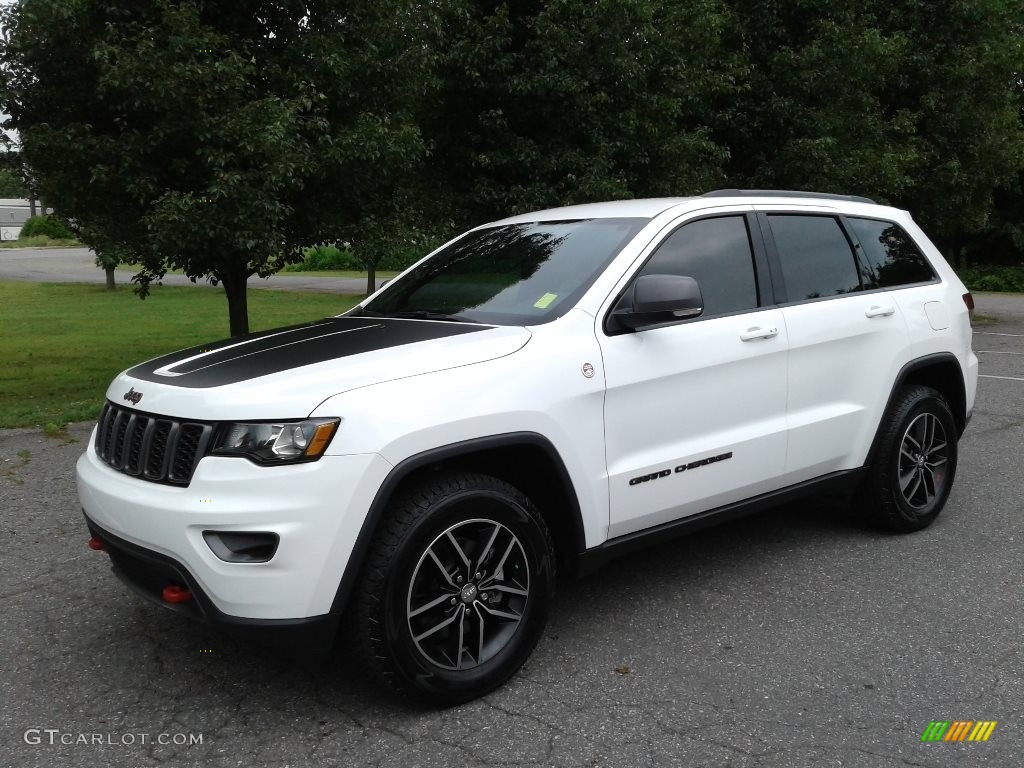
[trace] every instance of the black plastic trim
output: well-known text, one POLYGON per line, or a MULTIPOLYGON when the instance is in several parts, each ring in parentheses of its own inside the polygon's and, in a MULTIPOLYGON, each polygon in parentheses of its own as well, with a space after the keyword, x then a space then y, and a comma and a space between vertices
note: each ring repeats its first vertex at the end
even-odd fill
POLYGON ((863 196, 788 190, 758 189, 743 190, 739 189, 718 189, 700 195, 705 198, 726 197, 791 197, 811 199, 816 198, 826 200, 839 200, 877 205, 876 201, 863 196))
POLYGON ((232 634, 272 646, 293 646, 304 653, 317 654, 328 652, 332 647, 336 625, 327 614, 309 617, 285 619, 262 619, 233 616, 222 612, 215 606, 186 567, 174 559, 123 539, 99 526, 82 510, 90 535, 102 540, 112 559, 118 554, 129 557, 137 563, 147 564, 157 573, 174 572, 193 594, 193 602, 181 604, 169 604, 147 589, 123 569, 113 564, 112 569, 116 576, 135 593, 148 601, 198 620, 232 634))
POLYGON ((277 533, 264 531, 237 531, 203 530, 202 535, 207 545, 220 560, 230 563, 266 563, 273 559, 275 555, 280 542, 280 537, 277 533), (245 537, 258 537, 266 542, 260 545, 269 547, 269 554, 262 557, 256 557, 237 552, 227 545, 230 539, 239 539, 245 537))
POLYGON ((576 553, 584 551, 586 544, 581 511, 575 489, 558 451, 547 438, 535 432, 517 432, 468 440, 429 450, 406 459, 394 467, 381 485, 365 517, 348 560, 330 611, 335 621, 339 621, 361 570, 374 534, 386 511, 388 502, 402 481, 415 471, 443 461, 484 451, 525 445, 542 449, 551 460, 560 478, 570 504, 568 515, 573 537, 573 545, 576 553))
POLYGON ((592 573, 614 558, 654 545, 672 540, 686 534, 736 519, 810 495, 829 492, 848 492, 857 487, 866 470, 863 466, 856 469, 840 471, 731 504, 702 512, 614 538, 581 553, 578 559, 577 575, 582 576, 592 573))
MULTIPOLYGON (((963 388, 964 401, 966 404, 966 382, 963 375, 963 370, 956 356, 948 352, 940 352, 922 356, 906 363, 897 374, 878 425, 865 462, 868 467, 873 461, 878 449, 885 416, 909 376, 916 371, 935 365, 936 363, 953 364, 959 372, 961 384, 963 388)), ((958 429, 958 439, 963 433, 971 416, 966 411, 958 414, 954 409, 953 416, 958 429)), ((950 403, 952 409, 956 404, 950 403)))

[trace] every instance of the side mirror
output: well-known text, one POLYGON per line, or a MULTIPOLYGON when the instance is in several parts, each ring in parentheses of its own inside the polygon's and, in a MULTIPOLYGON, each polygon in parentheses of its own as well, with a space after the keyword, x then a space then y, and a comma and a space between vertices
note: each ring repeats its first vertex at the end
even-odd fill
POLYGON ((622 327, 633 330, 638 330, 651 326, 682 319, 699 316, 703 310, 703 302, 699 286, 696 280, 688 276, 657 274, 640 276, 634 283, 632 293, 632 306, 615 311, 613 316, 622 327))

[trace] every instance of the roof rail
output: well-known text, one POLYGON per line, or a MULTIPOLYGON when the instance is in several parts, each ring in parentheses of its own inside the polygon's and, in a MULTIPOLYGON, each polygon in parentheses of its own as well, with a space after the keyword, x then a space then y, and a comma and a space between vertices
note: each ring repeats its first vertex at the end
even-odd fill
POLYGON ((805 191, 754 189, 750 190, 730 189, 720 189, 705 193, 701 197, 790 197, 813 198, 843 200, 853 202, 876 204, 874 200, 861 196, 811 192, 805 191))

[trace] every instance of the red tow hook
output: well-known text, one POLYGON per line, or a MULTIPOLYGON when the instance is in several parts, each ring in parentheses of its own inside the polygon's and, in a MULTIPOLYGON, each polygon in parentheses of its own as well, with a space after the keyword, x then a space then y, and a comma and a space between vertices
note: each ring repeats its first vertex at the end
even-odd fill
POLYGON ((169 603, 179 604, 189 602, 192 598, 192 593, 186 588, 179 585, 169 585, 163 589, 162 594, 163 600, 169 603))
POLYGON ((93 537, 88 540, 88 546, 91 550, 98 551, 105 549, 105 545, 101 538, 93 537))

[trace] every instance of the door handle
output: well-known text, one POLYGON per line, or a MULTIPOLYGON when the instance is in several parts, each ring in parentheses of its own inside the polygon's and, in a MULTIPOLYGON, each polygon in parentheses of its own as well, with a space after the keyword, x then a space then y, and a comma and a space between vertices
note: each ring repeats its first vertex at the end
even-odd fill
POLYGON ((893 315, 895 311, 895 307, 892 305, 883 306, 879 305, 871 305, 865 312, 865 316, 869 318, 878 317, 885 317, 893 315))
POLYGON ((767 328, 755 327, 749 329, 745 332, 740 334, 740 339, 745 342, 760 339, 770 339, 778 336, 778 329, 775 327, 767 328))

